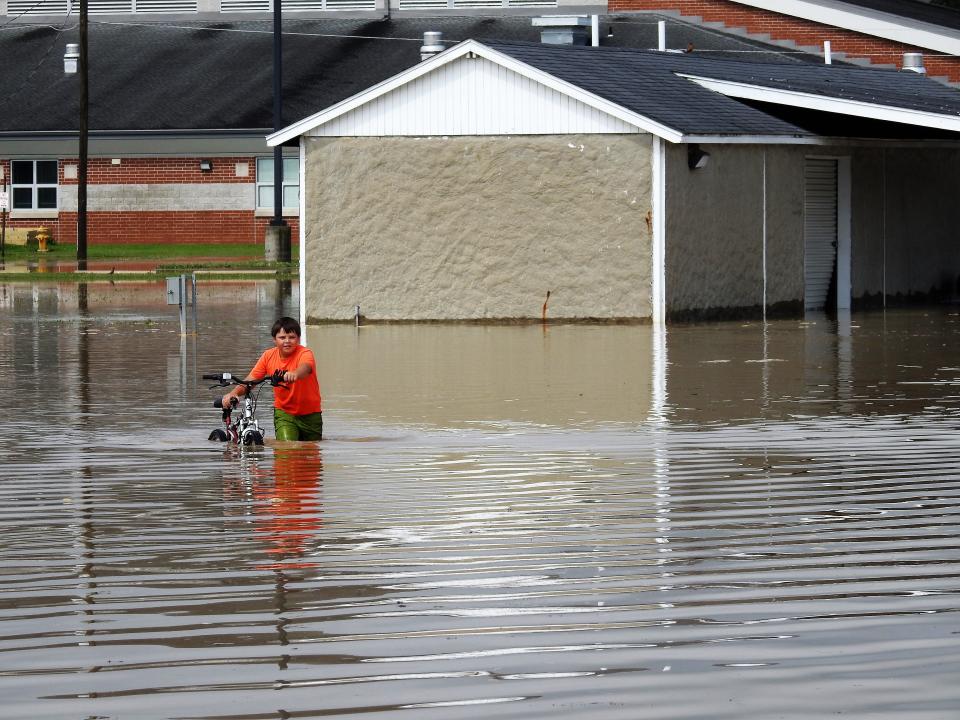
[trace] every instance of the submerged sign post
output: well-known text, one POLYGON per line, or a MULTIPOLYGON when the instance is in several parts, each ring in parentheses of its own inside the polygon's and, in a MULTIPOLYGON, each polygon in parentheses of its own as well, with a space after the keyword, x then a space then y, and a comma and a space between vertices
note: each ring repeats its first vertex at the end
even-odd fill
POLYGON ((197 304, 196 281, 196 272, 190 276, 191 293, 189 299, 186 291, 187 275, 183 275, 166 278, 166 301, 168 305, 179 305, 179 311, 181 335, 186 335, 186 304, 193 304, 193 334, 197 334, 197 304))

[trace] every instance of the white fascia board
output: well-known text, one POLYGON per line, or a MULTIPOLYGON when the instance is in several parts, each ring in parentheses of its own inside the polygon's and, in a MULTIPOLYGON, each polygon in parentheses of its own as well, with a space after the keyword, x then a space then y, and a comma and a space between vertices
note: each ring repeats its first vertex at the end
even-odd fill
POLYGON ((816 145, 833 144, 834 140, 818 136, 761 135, 684 135, 682 142, 686 144, 695 143, 699 144, 758 145, 816 145))
POLYGON ((865 118, 960 132, 960 116, 942 114, 830 97, 808 93, 771 88, 730 81, 712 79, 683 74, 682 76, 710 90, 726 96, 771 103, 865 118))
POLYGON ((960 55, 960 32, 932 24, 871 9, 828 0, 817 2, 813 0, 733 0, 739 4, 811 21, 860 33, 953 55, 960 55))
POLYGON ((683 136, 681 132, 661 124, 593 94, 486 46, 475 40, 467 40, 382 82, 267 137, 267 145, 272 147, 304 134, 375 99, 384 95, 444 65, 471 53, 504 67, 543 85, 573 98, 589 106, 673 143, 681 142, 683 136))

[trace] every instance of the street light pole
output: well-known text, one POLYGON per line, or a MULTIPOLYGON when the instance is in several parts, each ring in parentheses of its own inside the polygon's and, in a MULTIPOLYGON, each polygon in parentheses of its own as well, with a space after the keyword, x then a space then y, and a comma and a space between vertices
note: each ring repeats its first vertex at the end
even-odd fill
POLYGON ((79 0, 79 46, 80 98, 78 186, 77 249, 77 269, 83 271, 87 270, 87 194, 88 148, 88 118, 89 114, 88 91, 88 23, 88 0, 79 0))

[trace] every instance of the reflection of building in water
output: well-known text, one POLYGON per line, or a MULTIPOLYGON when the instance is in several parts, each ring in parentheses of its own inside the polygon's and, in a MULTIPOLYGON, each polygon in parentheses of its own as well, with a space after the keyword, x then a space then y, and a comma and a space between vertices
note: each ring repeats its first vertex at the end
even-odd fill
POLYGON ((373 325, 359 329, 342 325, 310 326, 305 335, 317 352, 321 387, 337 388, 337 406, 342 410, 360 410, 389 420, 446 427, 492 423, 515 423, 537 425, 566 425, 584 422, 643 422, 649 409, 651 386, 651 325, 551 326, 545 331, 537 326, 424 325, 373 325))
MULTIPOLYGON (((20 312, 52 312, 75 311, 81 306, 81 286, 86 287, 86 301, 90 310, 105 309, 129 310, 133 308, 151 308, 168 312, 165 289, 165 282, 162 278, 152 282, 94 282, 82 284, 74 282, 0 283, 0 308, 10 307, 20 312)), ((278 310, 299 303, 298 283, 290 280, 274 280, 264 281, 242 280, 226 281, 203 279, 198 284, 198 306, 201 310, 211 305, 246 304, 255 299, 256 306, 274 315, 278 310)))

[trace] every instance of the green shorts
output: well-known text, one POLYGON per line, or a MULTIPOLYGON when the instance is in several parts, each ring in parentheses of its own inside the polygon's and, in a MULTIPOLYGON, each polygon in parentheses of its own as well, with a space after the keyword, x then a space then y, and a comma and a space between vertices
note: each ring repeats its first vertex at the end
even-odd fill
POLYGON ((293 415, 274 407, 274 415, 275 435, 277 440, 305 440, 309 441, 322 439, 323 421, 321 412, 303 415, 293 415))

